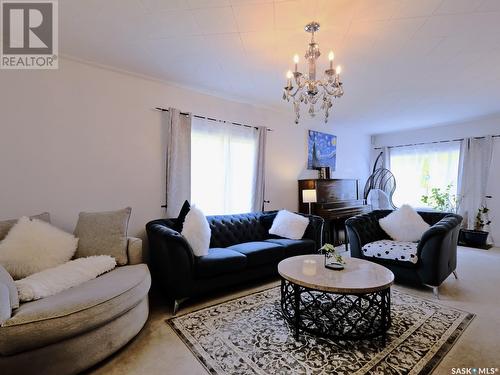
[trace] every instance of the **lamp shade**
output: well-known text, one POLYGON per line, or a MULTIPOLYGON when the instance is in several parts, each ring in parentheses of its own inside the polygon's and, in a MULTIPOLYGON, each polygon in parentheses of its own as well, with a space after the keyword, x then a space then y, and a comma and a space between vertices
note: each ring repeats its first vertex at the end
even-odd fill
POLYGON ((317 201, 316 189, 305 189, 303 190, 302 191, 302 195, 303 203, 316 203, 317 201))

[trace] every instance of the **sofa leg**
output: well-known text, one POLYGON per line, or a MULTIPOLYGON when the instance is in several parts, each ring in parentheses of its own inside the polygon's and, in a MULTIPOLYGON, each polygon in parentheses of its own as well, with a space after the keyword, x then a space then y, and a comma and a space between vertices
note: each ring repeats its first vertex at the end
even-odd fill
POLYGON ((438 286, 428 285, 430 284, 423 284, 426 286, 430 288, 432 288, 433 294, 435 298, 439 299, 439 291, 438 286))
POLYGON ((187 299, 188 298, 184 298, 180 299, 175 299, 174 301, 173 312, 174 317, 178 311, 180 307, 180 304, 186 301, 187 299))
POLYGON ((433 294, 438 300, 439 298, 439 290, 437 286, 432 286, 433 294))
POLYGON ((455 271, 454 269, 453 274, 456 280, 457 278, 458 280, 458 276, 456 270, 455 271))

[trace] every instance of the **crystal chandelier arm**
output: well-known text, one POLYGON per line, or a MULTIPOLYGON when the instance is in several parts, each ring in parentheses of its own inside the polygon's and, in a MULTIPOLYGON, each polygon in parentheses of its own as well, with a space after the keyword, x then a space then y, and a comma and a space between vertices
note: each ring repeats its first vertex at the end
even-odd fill
POLYGON ((328 95, 333 96, 335 95, 334 91, 330 91, 327 85, 321 84, 320 85, 323 89, 328 95))
POLYGON ((343 91, 342 87, 340 83, 335 85, 330 85, 326 83, 323 82, 319 84, 328 95, 338 97, 343 95, 343 91), (332 86, 334 90, 330 90, 330 86, 332 86))
POLYGON ((305 85, 306 84, 302 83, 298 85, 294 93, 293 94, 289 92, 289 96, 295 98, 296 95, 300 92, 301 92, 305 85))

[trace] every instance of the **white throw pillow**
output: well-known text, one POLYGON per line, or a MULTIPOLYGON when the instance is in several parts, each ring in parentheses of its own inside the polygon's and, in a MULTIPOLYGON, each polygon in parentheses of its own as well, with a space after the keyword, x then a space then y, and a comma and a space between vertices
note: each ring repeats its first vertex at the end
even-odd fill
POLYGON ((116 261, 113 257, 106 255, 99 255, 76 259, 55 267, 47 269, 29 276, 23 279, 15 281, 16 286, 18 290, 20 300, 24 302, 38 299, 50 296, 93 279, 102 274, 116 267, 116 261))
POLYGON ((303 236, 309 223, 309 218, 290 212, 286 210, 280 210, 273 221, 272 225, 268 233, 290 239, 301 239, 303 236))
POLYGON ((409 205, 404 205, 387 216, 379 220, 379 223, 382 229, 393 239, 397 241, 405 241, 412 242, 420 240, 424 232, 428 230, 430 227, 414 209, 409 205))
POLYGON ((78 239, 72 235, 61 230, 44 221, 22 217, 18 221, 12 228, 2 242, 0 242, 0 263, 11 275, 15 279, 20 279, 35 273, 64 263, 71 259, 75 252, 78 244, 78 239))
POLYGON ((194 205, 192 205, 189 212, 186 216, 181 234, 183 235, 192 248, 194 255, 199 257, 207 255, 210 243, 211 233, 209 224, 203 212, 194 205))

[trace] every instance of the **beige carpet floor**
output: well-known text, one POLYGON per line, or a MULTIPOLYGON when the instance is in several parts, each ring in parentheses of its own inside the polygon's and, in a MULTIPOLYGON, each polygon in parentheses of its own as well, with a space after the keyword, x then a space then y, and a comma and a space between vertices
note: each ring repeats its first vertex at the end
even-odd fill
MULTIPOLYGON (((459 278, 457 281, 451 275, 440 288, 440 303, 455 307, 476 314, 475 318, 455 345, 433 373, 436 374, 451 374, 454 367, 477 367, 500 368, 500 247, 487 250, 479 250, 461 247, 459 251, 458 265, 457 269, 459 278)), ((96 375, 107 374, 146 374, 150 375, 161 374, 208 374, 203 367, 165 322, 171 315, 171 302, 166 300, 156 291, 151 292, 151 312, 149 320, 140 334, 125 347, 113 356, 87 373, 96 375)), ((230 290, 225 293, 212 296, 210 298, 187 301, 180 310, 180 314, 229 299, 240 296, 278 284, 278 280, 230 290)), ((429 288, 412 288, 396 285, 395 288, 426 298, 434 298, 429 288)))

